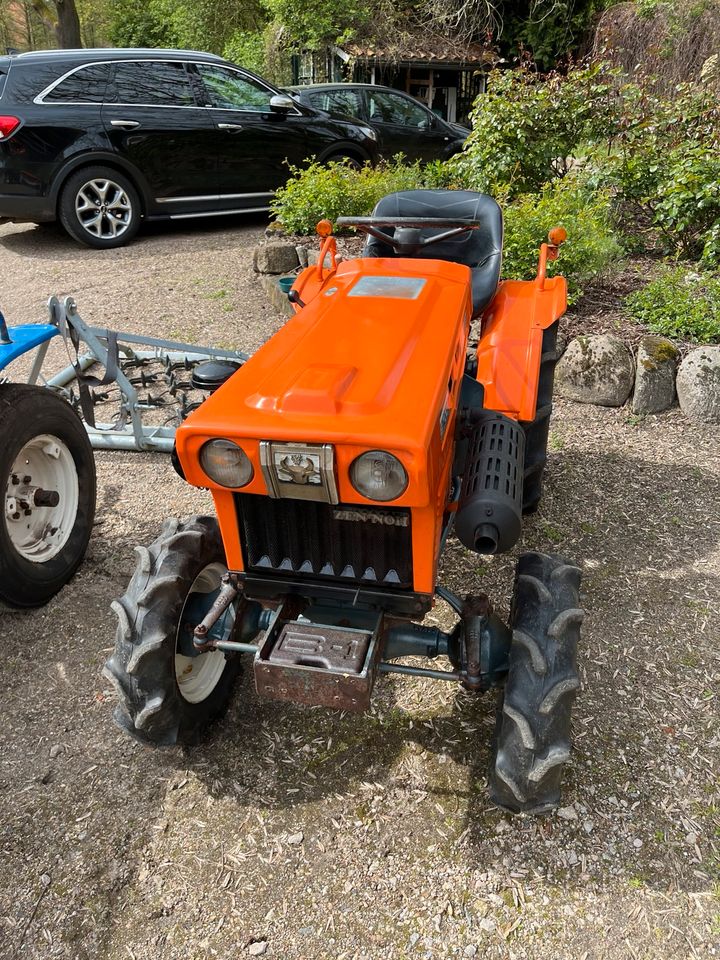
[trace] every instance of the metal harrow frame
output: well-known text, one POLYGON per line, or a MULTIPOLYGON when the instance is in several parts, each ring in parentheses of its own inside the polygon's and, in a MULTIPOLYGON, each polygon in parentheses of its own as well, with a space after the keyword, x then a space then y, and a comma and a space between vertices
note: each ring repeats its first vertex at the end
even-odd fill
POLYGON ((4 337, 0 331, 0 371, 20 356, 37 351, 25 383, 40 384, 63 395, 81 414, 93 449, 171 452, 173 447, 176 425, 202 401, 188 402, 186 390, 198 390, 188 382, 177 381, 175 370, 191 372, 195 364, 209 360, 230 360, 242 364, 250 357, 244 352, 191 344, 116 331, 88 325, 79 314, 75 300, 71 296, 61 300, 52 295, 48 302, 49 322, 6 327, 4 337), (46 378, 42 372, 51 340, 59 336, 76 355, 63 370, 46 378), (119 414, 114 423, 97 423, 94 410, 108 400, 108 391, 100 393, 99 388, 118 389, 119 414), (149 410, 173 411, 163 424, 145 423, 149 410), (162 393, 142 400, 137 387, 152 384, 162 387, 162 393), (88 373, 96 364, 104 369, 105 375, 99 380, 88 373), (145 375, 143 370, 155 366, 164 369, 145 375), (140 376, 132 377, 129 372, 134 368, 140 370, 140 376))

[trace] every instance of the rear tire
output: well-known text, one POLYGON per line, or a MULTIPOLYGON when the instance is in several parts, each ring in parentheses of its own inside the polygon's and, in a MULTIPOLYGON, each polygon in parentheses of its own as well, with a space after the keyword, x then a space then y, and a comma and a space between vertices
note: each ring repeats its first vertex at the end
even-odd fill
POLYGON ((535 553, 521 555, 518 562, 511 620, 513 631, 508 675, 498 715, 496 731, 496 749, 490 774, 490 794, 494 803, 512 812, 541 813, 551 810, 559 804, 562 769, 570 754, 572 704, 580 685, 576 662, 577 647, 583 612, 578 606, 581 570, 558 557, 535 553))
POLYGON ((99 165, 85 167, 72 174, 63 186, 58 207, 58 217, 65 230, 78 242, 96 249, 107 249, 119 247, 129 242, 137 234, 141 220, 141 206, 139 194, 129 178, 113 168, 99 165))
POLYGON ((211 593, 225 568, 225 556, 216 518, 199 516, 182 523, 176 520, 166 521, 159 537, 147 548, 137 546, 138 564, 124 596, 111 604, 119 622, 116 633, 115 650, 103 669, 103 675, 112 682, 120 700, 113 717, 119 726, 141 742, 157 746, 194 740, 205 726, 220 715, 226 706, 240 668, 239 659, 214 650, 192 658, 181 655, 177 647, 185 606, 192 593, 211 593))
POLYGON ((85 555, 94 520, 96 496, 96 477, 93 451, 82 422, 67 402, 46 388, 23 384, 2 384, 0 388, 0 540, 0 600, 12 606, 23 608, 41 606, 52 598, 73 576, 85 555), (57 504, 35 505, 37 488, 59 496, 57 504))

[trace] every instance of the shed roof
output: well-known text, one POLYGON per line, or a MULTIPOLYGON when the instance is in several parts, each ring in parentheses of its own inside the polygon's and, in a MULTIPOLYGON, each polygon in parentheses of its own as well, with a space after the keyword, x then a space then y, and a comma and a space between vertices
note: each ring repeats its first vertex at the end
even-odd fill
POLYGON ((356 59, 373 60, 377 62, 424 62, 442 64, 483 64, 490 65, 497 61, 497 55, 491 48, 475 43, 466 43, 438 35, 426 34, 422 36, 405 33, 391 39, 368 39, 358 40, 345 46, 346 52, 356 59))

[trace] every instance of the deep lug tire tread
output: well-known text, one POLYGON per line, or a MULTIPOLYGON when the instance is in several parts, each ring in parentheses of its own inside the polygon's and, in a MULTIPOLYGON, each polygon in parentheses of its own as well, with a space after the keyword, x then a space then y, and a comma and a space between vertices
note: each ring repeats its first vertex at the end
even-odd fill
POLYGON ((241 666, 237 657, 229 657, 217 685, 204 701, 189 704, 178 691, 175 670, 176 635, 182 608, 196 576, 209 564, 224 560, 224 552, 217 522, 214 517, 196 516, 183 523, 176 520, 166 521, 159 537, 148 547, 136 547, 137 564, 125 594, 111 605, 118 618, 114 652, 105 664, 103 674, 112 684, 120 699, 113 716, 120 727, 143 743, 160 746, 195 740, 205 726, 222 714, 241 666))
POLYGON ((580 569, 556 556, 529 552, 520 557, 517 567, 511 622, 513 632, 509 671, 497 720, 495 752, 490 773, 490 794, 494 803, 515 813, 542 813, 553 809, 559 803, 562 767, 570 758, 571 708, 580 685, 576 660, 580 626, 584 614, 577 604, 581 574, 580 569))

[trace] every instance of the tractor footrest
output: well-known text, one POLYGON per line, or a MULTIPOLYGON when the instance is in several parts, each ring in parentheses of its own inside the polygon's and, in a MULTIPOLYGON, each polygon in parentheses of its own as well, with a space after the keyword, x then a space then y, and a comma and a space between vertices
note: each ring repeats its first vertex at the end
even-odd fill
POLYGON ((253 663, 257 694, 274 699, 286 700, 306 705, 320 705, 342 710, 361 711, 368 707, 375 674, 377 636, 370 630, 319 624, 303 621, 276 621, 263 642, 253 663))

